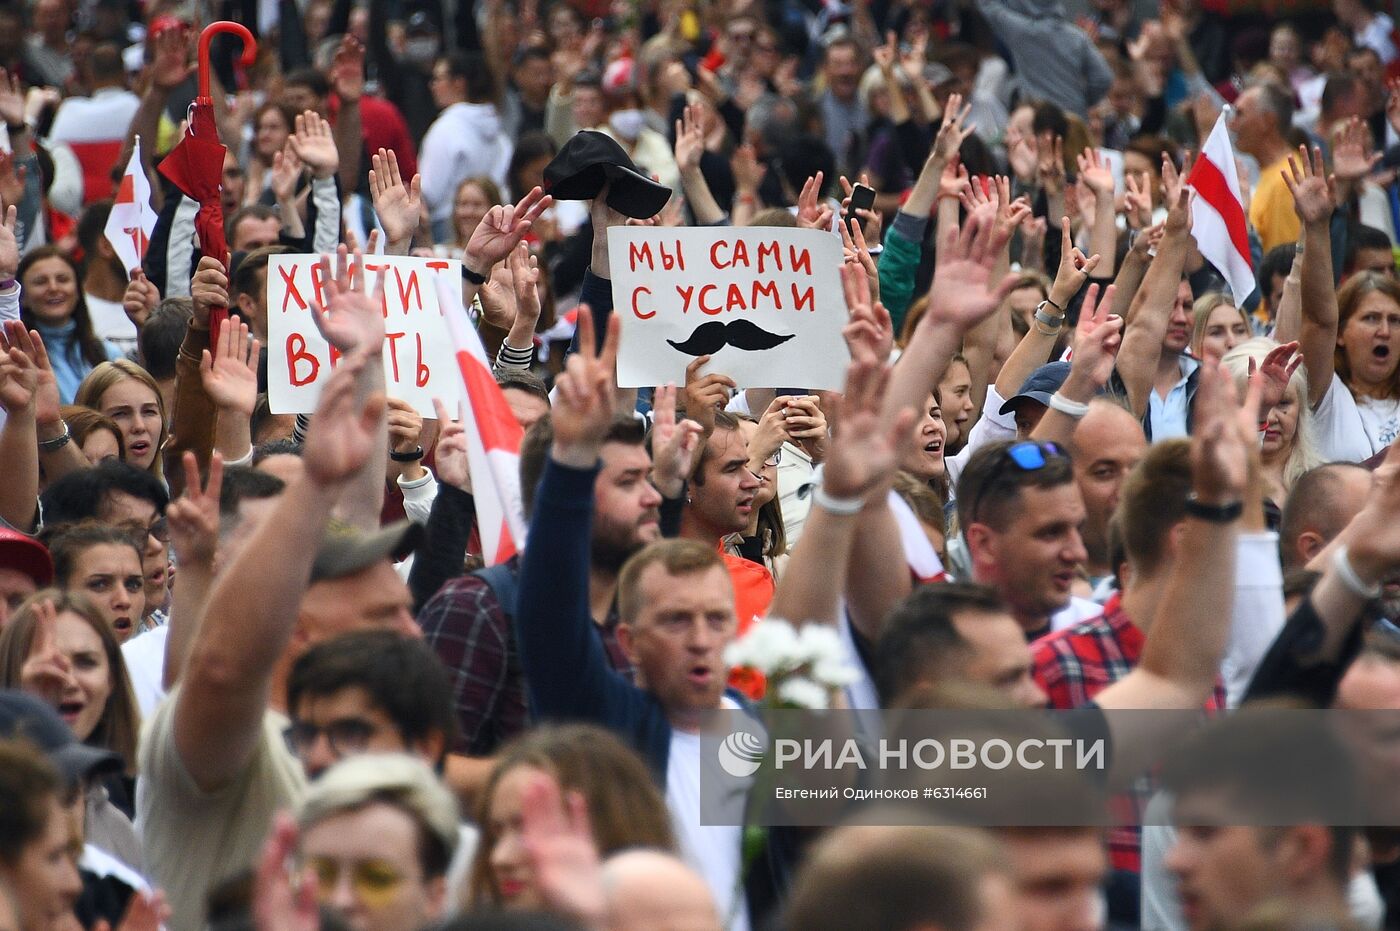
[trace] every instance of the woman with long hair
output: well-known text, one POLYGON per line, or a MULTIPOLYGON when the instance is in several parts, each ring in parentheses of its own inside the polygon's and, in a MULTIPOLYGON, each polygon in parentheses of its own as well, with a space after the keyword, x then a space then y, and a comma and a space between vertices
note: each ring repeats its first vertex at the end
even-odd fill
MULTIPOLYGON (((1293 372, 1284 388, 1282 396, 1262 421, 1261 449, 1262 473, 1268 500, 1281 507, 1294 481, 1305 472, 1325 462, 1317 450, 1312 412, 1306 402, 1308 395, 1308 375, 1301 364, 1293 372)), ((1234 379, 1239 396, 1244 398, 1252 368, 1263 367, 1267 356, 1278 344, 1266 338, 1254 338, 1241 343, 1226 354, 1222 361, 1234 379)))
POLYGON ((1210 358, 1221 359, 1232 350, 1252 337, 1253 332, 1248 315, 1236 306, 1232 298, 1222 293, 1214 292, 1203 295, 1195 300, 1192 309, 1193 329, 1189 345, 1191 355, 1198 359, 1210 358))
POLYGON ((454 193, 451 219, 452 241, 437 244, 435 251, 440 257, 459 257, 476 228, 492 207, 499 206, 504 202, 501 190, 491 179, 483 176, 465 178, 459 185, 454 193))
POLYGON ((17 278, 21 285, 21 318, 26 327, 39 332, 58 385, 62 403, 72 403, 82 381, 94 367, 104 362, 121 358, 120 350, 95 335, 82 290, 80 270, 69 254, 53 246, 40 246, 24 256, 18 267, 17 278))
POLYGON ((55 707, 79 741, 121 755, 126 767, 126 775, 115 775, 85 786, 85 839, 139 872, 143 869, 139 841, 129 818, 134 797, 132 789, 140 720, 120 647, 101 613, 84 596, 47 588, 31 596, 0 632, 0 687, 22 689, 40 697, 55 707))
POLYGON ((590 725, 542 725, 524 733, 501 751, 480 797, 478 820, 481 832, 469 880, 468 900, 473 908, 536 909, 543 904, 521 836, 526 791, 532 781, 545 777, 556 782, 563 805, 568 806, 571 798, 582 798, 600 857, 631 847, 651 847, 672 851, 675 841, 667 805, 644 761, 608 731, 590 725))
POLYGON ((75 403, 94 410, 115 422, 121 430, 125 461, 160 478, 163 476, 160 452, 167 435, 167 414, 159 387, 152 376, 136 363, 125 358, 98 364, 81 383, 74 398, 75 403))

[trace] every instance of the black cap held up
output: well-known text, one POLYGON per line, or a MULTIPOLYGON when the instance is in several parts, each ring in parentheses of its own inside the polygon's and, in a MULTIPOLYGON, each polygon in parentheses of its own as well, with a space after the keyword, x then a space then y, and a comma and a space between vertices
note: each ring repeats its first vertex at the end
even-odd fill
POLYGON ((584 130, 575 134, 544 169, 544 190, 558 200, 590 200, 596 198, 604 186, 608 185, 607 205, 626 216, 637 219, 647 219, 662 211, 672 194, 671 189, 651 179, 639 170, 619 143, 607 134, 592 130, 584 130))

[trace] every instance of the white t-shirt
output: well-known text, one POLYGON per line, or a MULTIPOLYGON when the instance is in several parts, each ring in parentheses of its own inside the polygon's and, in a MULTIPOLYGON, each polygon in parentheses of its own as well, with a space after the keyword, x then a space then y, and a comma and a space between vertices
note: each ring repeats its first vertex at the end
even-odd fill
MULTIPOLYGON (((735 826, 709 826, 700 824, 701 739, 699 733, 688 733, 672 728, 666 779, 666 798, 681 858, 700 873, 710 888, 720 915, 733 918, 724 925, 729 931, 748 931, 750 925, 742 884, 742 828, 735 826)), ((725 696, 722 707, 737 711, 739 705, 725 696)))
POLYGON ((1400 400, 1388 399, 1356 398, 1335 372, 1328 389, 1314 411, 1314 423, 1320 454, 1325 461, 1341 461, 1360 462, 1383 450, 1400 435, 1400 400))
POLYGON ((137 635, 122 645, 122 653, 127 672, 142 718, 149 718, 166 695, 163 683, 166 645, 169 633, 169 623, 137 635))
POLYGON ((1103 605, 1091 600, 1071 595, 1070 603, 1064 608, 1052 615, 1051 620, 1051 631, 1056 632, 1069 628, 1088 620, 1102 616, 1103 612, 1103 605))
POLYGON ((85 294, 85 300, 95 336, 113 343, 125 356, 134 356, 138 341, 138 333, 135 326, 127 315, 121 303, 100 298, 90 294, 85 294))

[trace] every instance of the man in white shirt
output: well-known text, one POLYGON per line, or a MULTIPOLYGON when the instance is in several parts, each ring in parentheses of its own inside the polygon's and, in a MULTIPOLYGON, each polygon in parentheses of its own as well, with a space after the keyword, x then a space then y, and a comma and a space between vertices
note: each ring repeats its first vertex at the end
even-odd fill
POLYGON ((57 110, 48 138, 48 142, 68 144, 82 165, 84 180, 84 205, 113 194, 112 168, 118 161, 129 126, 141 100, 126 88, 126 73, 120 50, 115 44, 103 43, 94 48, 88 64, 93 80, 92 97, 67 97, 57 110))

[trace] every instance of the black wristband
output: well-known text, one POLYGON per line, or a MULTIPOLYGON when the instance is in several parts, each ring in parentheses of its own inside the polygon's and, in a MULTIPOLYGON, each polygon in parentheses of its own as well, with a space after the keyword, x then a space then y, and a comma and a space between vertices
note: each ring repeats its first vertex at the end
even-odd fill
POLYGON ((1211 523, 1228 524, 1240 518, 1243 512, 1243 502, 1238 500, 1228 504, 1218 505, 1208 504, 1198 501, 1193 493, 1186 500, 1184 510, 1186 515, 1211 523))
POLYGON ((6 126, 8 134, 13 135, 17 135, 29 131, 30 127, 26 122, 21 122, 17 124, 11 124, 7 122, 6 126))
POLYGON ((389 457, 392 461, 399 462, 414 462, 423 459, 425 454, 422 446, 417 446, 414 450, 406 452, 401 452, 390 450, 389 457))
POLYGON ((462 266, 462 278, 469 283, 480 286, 486 282, 487 276, 476 273, 467 267, 465 263, 462 266))

